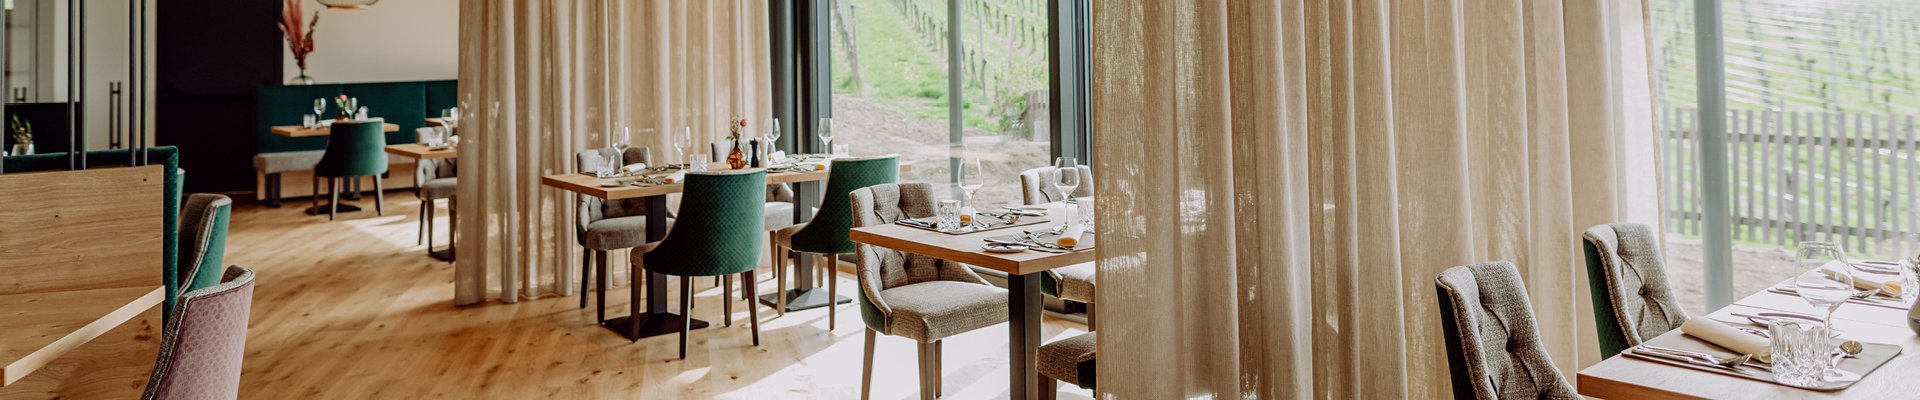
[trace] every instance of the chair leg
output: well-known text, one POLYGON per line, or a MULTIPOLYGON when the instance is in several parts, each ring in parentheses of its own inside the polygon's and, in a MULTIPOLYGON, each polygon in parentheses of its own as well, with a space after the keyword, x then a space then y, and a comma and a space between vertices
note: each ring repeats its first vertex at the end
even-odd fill
POLYGON ((338 205, 340 198, 340 191, 338 190, 340 185, 340 178, 329 178, 328 188, 331 195, 331 203, 329 207, 329 220, 335 220, 337 215, 338 205))
POLYGON ((932 343, 919 343, 918 346, 921 398, 925 400, 937 399, 938 395, 937 391, 934 387, 938 374, 938 367, 935 363, 935 359, 933 347, 932 343))
MULTIPOLYGON (((608 256, 607 252, 601 251, 593 251, 597 280, 596 284, 597 288, 596 296, 598 321, 605 322, 604 312, 606 308, 606 292, 608 285, 610 272, 608 264, 608 256)), ((640 285, 640 276, 630 277, 630 285, 640 285)), ((641 299, 636 298, 629 301, 636 305, 640 304, 641 299)), ((682 315, 685 315, 684 309, 682 315)))
MULTIPOLYGON (((430 220, 428 212, 431 201, 423 199, 420 205, 420 220, 417 229, 418 236, 416 245, 421 245, 426 243, 427 227, 430 220)), ((430 245, 428 250, 431 251, 430 245)))
POLYGON ((865 329, 864 342, 863 365, 861 388, 861 396, 862 400, 869 399, 872 378, 874 349, 876 337, 876 331, 870 329, 865 329))
POLYGON ((376 176, 371 177, 373 183, 374 191, 376 214, 378 216, 384 216, 384 211, 383 207, 384 203, 384 192, 382 180, 377 174, 376 176))
POLYGON ((731 327, 731 317, 732 291, 733 287, 732 282, 732 275, 722 275, 723 297, 722 296, 724 326, 731 327))
POLYGON ((760 331, 758 327, 757 307, 757 286, 754 279, 755 272, 750 270, 744 273, 743 279, 746 283, 744 289, 745 295, 747 299, 746 305, 749 309, 750 322, 752 331, 753 343, 756 347, 760 345, 760 331))
POLYGON ((589 289, 589 281, 592 277, 592 271, 591 252, 582 255, 581 264, 580 303, 579 308, 585 309, 588 305, 589 289))
POLYGON ((433 238, 435 229, 433 220, 437 212, 435 201, 431 200, 423 200, 423 208, 427 219, 423 222, 426 232, 425 241, 430 252, 434 242, 433 238))
POLYGON ((319 189, 319 182, 320 176, 315 175, 310 178, 312 187, 310 193, 310 197, 312 205, 312 209, 317 210, 320 205, 318 201, 321 196, 321 193, 319 189))
MULTIPOLYGON (((786 279, 787 275, 784 270, 786 269, 786 260, 782 257, 777 257, 775 261, 776 299, 776 312, 783 317, 787 311, 786 279)), ((784 253, 784 249, 777 251, 784 253)))
POLYGON ((943 384, 943 373, 941 373, 944 364, 943 363, 942 341, 936 341, 932 343, 933 364, 934 368, 933 384, 936 397, 944 395, 943 384))
POLYGON ((829 308, 829 331, 834 330, 836 326, 837 310, 837 277, 833 275, 836 269, 830 264, 834 262, 832 254, 826 256, 829 265, 826 276, 829 292, 827 308, 829 308))
POLYGON ((281 207, 281 195, 280 191, 281 177, 280 173, 266 174, 266 189, 267 205, 273 208, 277 208, 281 207))
POLYGON ((1054 400, 1057 398, 1058 382, 1057 380, 1045 378, 1044 376, 1039 379, 1038 397, 1043 400, 1054 400))
POLYGON ((690 305, 693 301, 692 292, 693 287, 691 277, 681 277, 681 313, 683 324, 680 331, 679 340, 679 358, 682 360, 686 359, 687 347, 687 334, 690 329, 692 319, 689 314, 690 310, 690 305))

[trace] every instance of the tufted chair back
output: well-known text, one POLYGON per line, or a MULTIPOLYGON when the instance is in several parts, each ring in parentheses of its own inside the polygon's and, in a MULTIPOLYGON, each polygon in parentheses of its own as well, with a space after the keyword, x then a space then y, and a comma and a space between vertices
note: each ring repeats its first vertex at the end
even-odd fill
POLYGON ((1612 357, 1625 349, 1681 326, 1689 317, 1679 305, 1667 280, 1657 235, 1649 226, 1633 223, 1617 223, 1593 226, 1584 233, 1584 248, 1591 295, 1603 357, 1612 357))
POLYGON ((1456 399, 1576 399, 1580 398, 1554 365, 1541 341, 1526 290, 1515 266, 1505 260, 1448 268, 1436 280, 1443 328, 1456 399))
MULTIPOLYGON (((1052 184, 1059 169, 1052 167, 1041 167, 1023 171, 1020 176, 1024 204, 1031 205, 1060 201, 1066 199, 1061 194, 1058 187, 1052 184)), ((1086 166, 1077 166, 1080 176, 1080 185, 1076 187, 1073 193, 1074 197, 1089 197, 1094 195, 1093 179, 1090 167, 1086 166)))
POLYGON ((181 221, 179 229, 180 240, 184 241, 178 254, 178 265, 184 269, 179 276, 178 293, 184 293, 221 283, 221 266, 223 262, 232 204, 231 199, 223 194, 190 194, 180 215, 181 221))
MULTIPOLYGON (((955 281, 986 284, 984 280, 962 264, 870 245, 860 244, 858 248, 858 277, 861 288, 860 302, 863 320, 871 329, 889 335, 887 319, 893 314, 879 293, 887 289, 931 281, 955 281)), ((926 183, 907 183, 903 184, 881 184, 854 190, 850 196, 854 227, 885 225, 903 219, 933 217, 935 203, 932 186, 926 183)))
MULTIPOLYGON (((579 243, 585 243, 585 230, 590 223, 607 218, 647 215, 648 211, 644 199, 624 199, 609 201, 596 197, 582 195, 578 209, 577 239, 579 243)), ((617 150, 612 148, 587 149, 576 154, 576 172, 587 173, 598 171, 601 167, 614 158, 617 150)), ((629 164, 640 163, 652 165, 650 147, 629 147, 621 157, 615 168, 629 164)))
POLYGON ((141 399, 236 399, 238 395, 254 279, 252 271, 233 265, 225 271, 219 284, 190 292, 181 297, 170 318, 163 336, 159 355, 141 399))

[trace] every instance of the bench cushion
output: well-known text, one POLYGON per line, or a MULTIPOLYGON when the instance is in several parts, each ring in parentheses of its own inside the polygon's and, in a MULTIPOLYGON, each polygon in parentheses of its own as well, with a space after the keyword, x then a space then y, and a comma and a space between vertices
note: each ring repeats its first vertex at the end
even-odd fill
MULTIPOLYGON (((296 171, 311 171, 324 154, 324 150, 314 150, 312 151, 299 151, 256 154, 253 161, 256 170, 264 174, 271 174, 296 171)), ((415 159, 408 157, 390 155, 388 159, 389 165, 399 165, 415 163, 415 159)))

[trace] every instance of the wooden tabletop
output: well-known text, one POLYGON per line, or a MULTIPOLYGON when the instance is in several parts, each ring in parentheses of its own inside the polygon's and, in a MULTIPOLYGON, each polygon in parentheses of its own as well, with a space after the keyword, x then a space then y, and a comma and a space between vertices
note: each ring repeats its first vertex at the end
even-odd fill
POLYGON ((425 126, 445 126, 446 124, 442 118, 425 118, 425 126))
MULTIPOLYGON (((1064 253, 1029 251, 1014 253, 990 253, 980 250, 986 238, 1019 233, 1023 227, 1017 227, 958 235, 954 235, 895 224, 854 228, 850 232, 850 239, 856 242, 978 266, 1010 274, 1021 275, 1036 273, 1067 266, 1095 261, 1095 251, 1087 250, 1064 253)), ((1024 227, 1026 229, 1045 229, 1064 221, 1065 212, 1063 203, 1049 203, 1041 206, 1048 208, 1048 223, 1024 227)))
POLYGON ((0 295, 0 364, 0 387, 12 384, 28 374, 161 303, 164 287, 123 287, 55 292, 0 295))
MULTIPOLYGON (((287 125, 285 126, 275 126, 270 129, 272 133, 290 137, 301 137, 326 136, 330 134, 330 127, 308 128, 297 125, 287 125)), ((392 123, 383 123, 383 130, 386 132, 395 132, 399 131, 399 126, 392 123)))
POLYGON ((385 152, 389 154, 409 157, 417 159, 440 159, 453 158, 457 157, 457 150, 450 146, 436 149, 420 144, 394 144, 385 147, 385 152))
MULTIPOLYGON (((616 178, 601 178, 579 173, 569 173, 543 176, 541 181, 545 185, 609 200, 647 197, 682 192, 684 185, 679 183, 643 187, 635 186, 601 187, 603 183, 619 180, 633 179, 628 177, 616 178)), ((827 179, 829 172, 824 170, 803 173, 787 172, 769 172, 767 176, 767 184, 819 181, 827 179)), ((709 168, 714 171, 727 170, 725 163, 714 163, 709 168)), ((648 176, 665 176, 673 173, 649 173, 648 176)))
MULTIPOLYGON (((1862 342, 1892 344, 1904 348, 1901 353, 1847 389, 1830 392, 1818 392, 1625 357, 1615 356, 1580 371, 1577 377, 1579 394, 1599 398, 1850 398, 1876 399, 1909 398, 1920 392, 1920 379, 1913 379, 1920 368, 1920 338, 1906 326, 1906 310, 1857 304, 1845 304, 1834 313, 1834 325, 1843 338, 1862 342)), ((1818 315, 1805 301, 1796 297, 1762 291, 1705 316, 1692 316, 1723 321, 1745 321, 1732 313, 1751 314, 1757 312, 1780 311, 1818 315)), ((1682 335, 1677 329, 1662 336, 1682 335)))

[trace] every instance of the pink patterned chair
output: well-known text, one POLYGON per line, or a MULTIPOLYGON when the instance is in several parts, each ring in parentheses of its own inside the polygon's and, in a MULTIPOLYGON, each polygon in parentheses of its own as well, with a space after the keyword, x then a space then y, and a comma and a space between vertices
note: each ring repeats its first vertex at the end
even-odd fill
POLYGON ((227 268, 220 284, 184 294, 169 318, 169 328, 164 334, 159 356, 143 395, 143 399, 237 399, 254 279, 252 271, 236 266, 227 268))

